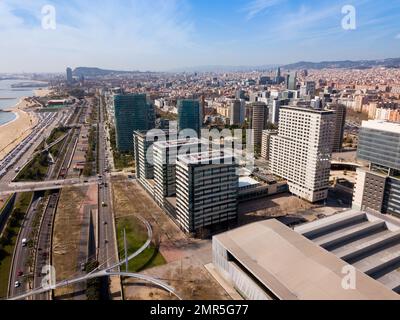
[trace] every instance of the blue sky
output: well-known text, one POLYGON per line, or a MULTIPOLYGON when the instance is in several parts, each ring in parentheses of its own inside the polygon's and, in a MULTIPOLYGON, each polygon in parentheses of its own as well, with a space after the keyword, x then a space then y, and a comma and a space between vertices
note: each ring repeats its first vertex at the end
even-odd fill
POLYGON ((93 66, 129 70, 166 70, 185 67, 209 65, 254 65, 283 64, 301 61, 312 61, 354 59, 376 59, 400 56, 400 1, 350 0, 339 1, 317 0, 88 0, 0 0, 0 72, 38 72, 43 71, 56 72, 64 70, 66 66, 93 66), (344 16, 341 11, 344 5, 353 5, 356 10, 356 30, 343 30, 341 22, 344 16), (42 7, 50 4, 56 9, 56 30, 46 30, 42 28, 42 7))

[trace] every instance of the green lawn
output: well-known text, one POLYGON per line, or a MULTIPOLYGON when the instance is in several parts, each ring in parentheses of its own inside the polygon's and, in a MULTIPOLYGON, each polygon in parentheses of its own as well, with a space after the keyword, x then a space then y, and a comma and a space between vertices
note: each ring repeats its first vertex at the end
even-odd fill
MULTIPOLYGON (((117 219, 116 223, 117 233, 118 247, 120 254, 120 259, 124 259, 124 242, 123 231, 125 228, 126 233, 128 252, 128 256, 138 250, 147 240, 147 230, 141 221, 133 217, 123 217, 117 219)), ((139 272, 145 269, 165 264, 166 262, 162 255, 159 252, 157 247, 152 243, 148 248, 137 257, 129 262, 129 272, 139 272)), ((121 266, 121 270, 125 271, 125 266, 121 266)))
POLYGON ((43 181, 45 177, 49 167, 49 165, 46 152, 45 152, 35 156, 35 157, 29 165, 28 165, 20 172, 15 180, 16 182, 27 181, 43 181))
POLYGON ((9 276, 14 249, 17 239, 20 227, 27 210, 28 210, 33 194, 34 193, 23 193, 17 195, 13 211, 10 216, 9 220, 7 224, 7 230, 1 240, 0 245, 0 298, 7 296, 9 276), (13 223, 10 221, 13 220, 13 223))

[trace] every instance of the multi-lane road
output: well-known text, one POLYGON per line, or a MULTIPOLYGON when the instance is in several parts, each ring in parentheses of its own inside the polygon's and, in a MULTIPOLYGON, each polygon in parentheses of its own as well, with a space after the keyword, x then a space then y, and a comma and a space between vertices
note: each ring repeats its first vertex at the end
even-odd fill
POLYGON ((38 205, 42 199, 36 193, 32 200, 31 204, 25 217, 22 224, 15 248, 14 255, 12 260, 12 264, 9 285, 9 297, 21 294, 32 288, 29 288, 29 283, 28 278, 31 274, 32 270, 28 264, 28 260, 31 254, 31 243, 22 244, 22 239, 30 239, 33 228, 33 224, 35 216, 37 213, 38 205))
POLYGON ((104 118, 104 111, 100 104, 99 110, 98 137, 98 157, 100 181, 101 185, 99 187, 99 215, 98 213, 99 221, 99 237, 98 260, 101 266, 102 265, 108 266, 118 261, 118 257, 117 250, 115 232, 110 189, 109 190, 108 155, 106 141, 106 134, 104 118))

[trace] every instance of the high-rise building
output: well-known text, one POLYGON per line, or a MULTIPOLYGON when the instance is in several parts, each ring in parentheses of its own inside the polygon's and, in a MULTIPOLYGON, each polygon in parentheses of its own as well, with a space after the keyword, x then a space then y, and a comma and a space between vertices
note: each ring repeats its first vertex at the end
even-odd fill
POLYGON ((269 117, 268 121, 275 125, 278 125, 279 119, 279 110, 281 105, 283 101, 276 98, 277 99, 270 99, 269 102, 269 117))
POLYGON ((316 89, 316 83, 313 81, 306 81, 300 88, 300 96, 302 97, 306 96, 315 97, 316 89))
POLYGON ((202 122, 203 117, 201 108, 200 104, 198 100, 191 100, 179 100, 177 104, 178 114, 179 117, 178 124, 179 131, 190 129, 194 130, 198 135, 200 137, 201 130, 202 126, 202 122))
POLYGON ((240 100, 236 99, 229 102, 229 114, 230 124, 233 125, 240 125, 244 122, 245 114, 245 104, 244 100, 240 100))
POLYGON ((244 100, 246 98, 246 94, 244 90, 237 90, 235 94, 235 98, 239 100, 243 100, 242 99, 244 100))
POLYGON ((147 102, 146 95, 144 94, 119 94, 114 96, 114 110, 115 114, 116 136, 117 147, 120 152, 133 152, 133 133, 137 130, 149 130, 155 128, 155 111, 153 105, 147 102))
POLYGON ((177 219, 178 223, 185 232, 191 233, 198 232, 206 228, 237 221, 238 213, 237 209, 238 203, 238 199, 237 201, 239 177, 236 172, 237 166, 234 156, 221 151, 209 152, 179 156, 176 165, 176 205, 177 219))
POLYGON ((361 168, 357 170, 357 180, 354 193, 353 207, 357 209, 371 209, 378 212, 400 216, 400 124, 385 121, 375 120, 370 121, 363 121, 359 137, 358 154, 357 152, 358 159, 369 162, 369 168, 361 168))
POLYGON ((253 128, 253 141, 255 146, 261 146, 262 138, 262 131, 267 129, 268 121, 268 106, 263 102, 256 102, 251 105, 251 117, 250 126, 252 130, 253 128))
POLYGON ((72 84, 73 80, 73 73, 71 68, 69 66, 66 70, 66 79, 68 84, 72 84))
POLYGON ((271 143, 271 137, 278 134, 278 131, 276 130, 264 130, 262 134, 262 141, 261 152, 261 156, 264 160, 268 160, 270 159, 270 155, 271 147, 270 149, 271 143))
POLYGON ((277 135, 271 137, 270 151, 270 159, 269 168, 272 173, 285 179, 288 181, 290 192, 310 202, 315 202, 326 199, 328 194, 334 126, 335 118, 334 111, 318 110, 307 108, 285 106, 280 108, 279 130, 277 135))
POLYGON ((200 140, 196 138, 192 138, 190 139, 185 139, 162 141, 157 142, 153 144, 153 151, 154 173, 155 184, 154 193, 156 202, 161 206, 163 206, 165 202, 165 198, 174 196, 176 193, 176 163, 178 155, 189 153, 200 153, 202 145, 200 140))
POLYGON ((286 88, 289 90, 297 90, 297 73, 295 72, 291 72, 293 73, 289 73, 286 77, 286 88))
POLYGON ((336 115, 335 124, 335 128, 333 146, 333 152, 341 152, 342 150, 343 144, 344 132, 346 120, 346 108, 344 105, 340 104, 331 104, 333 105, 329 105, 328 109, 333 110, 334 110, 336 115))

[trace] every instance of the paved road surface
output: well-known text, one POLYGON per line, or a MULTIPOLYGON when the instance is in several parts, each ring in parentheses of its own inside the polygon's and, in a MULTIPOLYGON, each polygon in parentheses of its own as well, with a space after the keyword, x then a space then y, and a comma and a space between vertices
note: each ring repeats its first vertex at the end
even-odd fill
POLYGON ((17 242, 15 249, 13 262, 11 268, 12 271, 9 283, 9 295, 10 297, 21 294, 25 292, 30 289, 27 279, 28 276, 31 275, 32 271, 27 265, 29 254, 29 248, 22 245, 22 239, 30 240, 30 236, 33 229, 33 221, 36 214, 37 210, 36 210, 41 200, 35 193, 32 202, 23 221, 20 233, 18 237, 17 242), (20 287, 15 287, 14 285, 17 280, 21 283, 20 287), (23 272, 22 276, 17 275, 18 272, 23 272))

